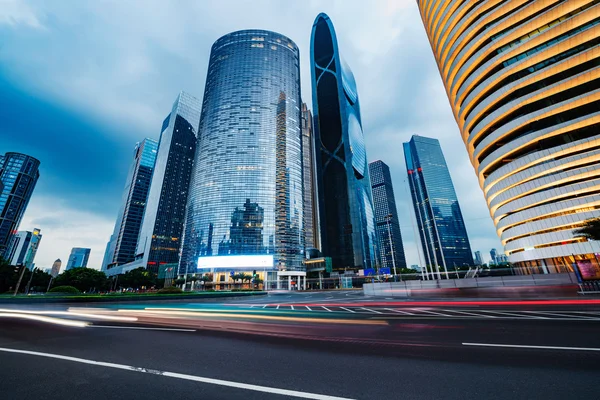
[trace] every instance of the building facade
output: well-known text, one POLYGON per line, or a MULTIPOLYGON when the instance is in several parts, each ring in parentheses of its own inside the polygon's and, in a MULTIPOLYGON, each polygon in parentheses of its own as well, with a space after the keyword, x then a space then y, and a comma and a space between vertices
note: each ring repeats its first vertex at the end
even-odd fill
MULTIPOLYGON (((174 103, 171 112, 163 122, 154 169, 142 224, 137 245, 136 259, 133 263, 138 267, 142 266, 157 274, 160 265, 178 263, 185 218, 185 211, 196 148, 197 129, 200 112, 200 100, 182 91, 174 103)), ((148 158, 147 165, 152 162, 148 158)))
POLYGON ((303 167, 304 213, 305 249, 320 249, 320 241, 318 217, 317 202, 317 191, 315 171, 315 146, 313 130, 313 119, 312 114, 305 103, 302 103, 301 111, 302 115, 301 123, 302 129, 303 167))
POLYGON ((313 25, 311 37, 311 73, 312 79, 316 167, 318 194, 318 204, 322 251, 324 256, 332 258, 333 269, 337 270, 374 267, 377 255, 373 205, 357 88, 353 74, 347 64, 341 59, 335 31, 330 18, 324 14, 319 14, 313 25))
POLYGON ((389 268, 391 272, 395 273, 407 267, 402 239, 400 226, 389 166, 380 160, 369 163, 369 172, 372 188, 376 230, 377 235, 380 266, 384 268, 389 268))
POLYGON ((54 278, 59 275, 62 264, 62 262, 60 259, 56 259, 51 268, 51 276, 54 278))
POLYGON ((418 0, 421 14, 454 114, 502 243, 511 263, 522 273, 570 272, 575 262, 598 264, 600 242, 574 236, 573 230, 581 227, 585 220, 600 216, 600 110, 600 47, 600 4, 596 1, 489 1, 469 2, 450 0, 432 2, 418 0))
POLYGON ((41 230, 36 228, 32 231, 18 231, 13 237, 8 250, 6 254, 6 258, 11 265, 26 266, 30 271, 33 267, 35 256, 42 238, 41 230))
POLYGON ((242 271, 257 271, 264 279, 266 274, 274 275, 276 270, 301 269, 304 250, 301 112, 299 50, 293 41, 278 33, 261 30, 245 30, 228 34, 216 40, 211 50, 199 128, 198 147, 187 209, 188 213, 180 268, 180 272, 215 272, 215 281, 227 281, 231 270, 242 271))
POLYGON ((438 140, 414 135, 409 142, 403 144, 409 184, 421 242, 427 268, 439 277, 449 278, 448 270, 453 272, 455 268, 473 265, 472 254, 462 214, 448 168, 438 140))
POLYGON ((480 266, 478 265, 483 265, 483 261, 482 256, 480 251, 475 251, 474 256, 475 254, 474 261, 475 265, 480 266))
POLYGON ((158 142, 148 138, 136 144, 133 154, 133 161, 129 171, 123 193, 122 204, 118 214, 114 230, 108 243, 103 263, 102 270, 110 269, 115 266, 125 264, 135 260, 137 244, 146 206, 147 199, 150 188, 158 147, 158 142))
POLYGON ((87 266, 91 250, 90 248, 73 248, 67 262, 66 271, 74 268, 87 268, 87 266))
POLYGON ((0 194, 0 256, 5 256, 14 234, 17 232, 18 228, 40 175, 38 169, 40 164, 39 160, 23 154, 10 152, 0 157, 0 179, 3 188, 0 194))

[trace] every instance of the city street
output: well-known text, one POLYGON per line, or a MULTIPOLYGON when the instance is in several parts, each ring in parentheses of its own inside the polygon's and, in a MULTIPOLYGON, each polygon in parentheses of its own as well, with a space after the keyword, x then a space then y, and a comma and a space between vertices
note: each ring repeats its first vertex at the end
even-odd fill
POLYGON ((88 321, 86 326, 65 326, 7 316, 18 311, 4 309, 0 333, 0 391, 6 399, 31 397, 62 399, 86 397, 92 399, 159 398, 256 399, 299 398, 323 399, 540 398, 555 399, 596 397, 594 382, 600 368, 600 347, 597 342, 600 308, 599 304, 563 305, 498 304, 485 306, 477 304, 425 306, 385 299, 365 298, 358 292, 280 293, 244 301, 235 299, 217 304, 192 304, 178 303, 143 305, 146 312, 166 311, 167 319, 145 320, 140 306, 122 305, 109 308, 102 304, 94 315, 91 308, 47 307, 28 307, 28 312, 39 312, 52 319, 68 309, 74 315, 60 320, 73 323, 88 321), (118 320, 118 316, 138 315, 139 321, 118 320))

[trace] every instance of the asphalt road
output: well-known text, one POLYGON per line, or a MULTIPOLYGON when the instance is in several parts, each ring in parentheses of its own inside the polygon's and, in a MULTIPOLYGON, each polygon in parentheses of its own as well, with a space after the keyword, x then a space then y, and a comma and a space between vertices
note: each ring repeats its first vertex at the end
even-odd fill
MULTIPOLYGON (((424 306, 384 299, 366 299, 354 292, 284 294, 245 301, 233 300, 214 306, 220 315, 235 309, 237 317, 205 317, 214 325, 210 328, 139 324, 120 321, 101 321, 85 327, 70 327, 12 318, 0 318, 0 399, 42 398, 47 399, 165 399, 272 399, 295 398, 333 399, 557 399, 598 397, 596 381, 600 371, 600 347, 597 343, 600 321, 600 307, 593 305, 486 305, 474 304, 424 306), (312 339, 282 335, 249 334, 238 330, 240 324, 274 332, 314 332, 312 339), (333 324, 347 318, 376 325, 333 324), (245 320, 245 312, 259 319, 245 320)), ((182 304, 168 306, 180 309, 182 304)))

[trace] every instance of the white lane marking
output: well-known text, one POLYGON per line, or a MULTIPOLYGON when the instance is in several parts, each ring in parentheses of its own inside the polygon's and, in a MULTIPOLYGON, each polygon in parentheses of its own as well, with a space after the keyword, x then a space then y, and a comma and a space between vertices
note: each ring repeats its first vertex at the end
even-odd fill
POLYGON ((267 304, 262 307, 263 309, 267 307, 269 305, 267 304))
POLYGON ((195 332, 197 331, 194 329, 170 328, 162 328, 144 327, 122 326, 113 326, 95 325, 91 325, 88 327, 99 328, 122 329, 146 330, 169 331, 195 332))
POLYGON ((327 297, 326 300, 332 299, 335 297, 327 297))
POLYGON ((312 311, 312 309, 308 306, 304 306, 309 310, 307 311, 312 311))
POLYGON ((589 316, 583 316, 567 314, 560 314, 555 312, 539 311, 521 311, 523 312, 536 314, 549 315, 556 316, 561 318, 576 319, 593 320, 597 320, 598 318, 597 317, 589 316))
POLYGON ((292 305, 290 305, 292 311, 293 309, 294 311, 294 306, 292 305))
POLYGON ((415 315, 415 314, 408 312, 400 310, 389 308, 383 308, 386 310, 392 311, 394 312, 403 314, 408 315, 415 315))
POLYGON ((24 350, 5 348, 0 347, 0 351, 12 353, 24 354, 37 356, 58 359, 86 364, 149 374, 158 375, 192 381, 254 391, 283 395, 308 399, 325 400, 351 400, 351 399, 326 395, 262 386, 197 376, 137 367, 121 364, 97 361, 86 359, 55 354, 24 350))
POLYGON ((478 343, 462 343, 462 345, 467 346, 491 347, 514 348, 523 348, 538 349, 561 350, 565 350, 588 351, 600 351, 600 348, 588 348, 574 347, 552 346, 525 345, 500 344, 478 343))
POLYGON ((503 316, 509 316, 521 318, 526 319, 528 318, 533 319, 550 319, 546 317, 532 316, 520 314, 511 313, 509 312, 500 311, 480 310, 483 312, 488 313, 499 314, 503 316))
POLYGON ((381 312, 374 310, 363 307, 360 307, 360 309, 361 309, 372 312, 373 313, 382 314, 381 312))
POLYGON ((423 313, 428 313, 434 315, 448 317, 452 317, 452 315, 445 314, 437 312, 425 310, 420 309, 416 309, 414 310, 423 313))
POLYGON ((277 304, 276 309, 279 309, 280 305, 278 305, 277 304))
POLYGON ((445 310, 447 309, 441 311, 443 311, 453 313, 457 313, 466 315, 471 316, 479 317, 492 318, 498 318, 495 316, 486 315, 482 314, 478 314, 470 312, 461 311, 455 310, 445 310))
POLYGON ((354 313, 356 312, 352 310, 344 307, 339 307, 342 309, 352 313, 354 313))
POLYGON ((333 312, 331 310, 324 306, 321 306, 321 307, 329 312, 333 312))

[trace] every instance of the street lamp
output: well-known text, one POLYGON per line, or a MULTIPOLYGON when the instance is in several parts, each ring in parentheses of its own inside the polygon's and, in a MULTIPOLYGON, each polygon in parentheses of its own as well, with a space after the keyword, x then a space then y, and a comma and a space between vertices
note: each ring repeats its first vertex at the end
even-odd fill
MULTIPOLYGON (((388 231, 389 242, 391 251, 392 262, 394 273, 394 281, 396 281, 396 277, 397 273, 395 260, 394 247, 392 242, 391 229, 391 218, 394 216, 391 214, 389 214, 385 217, 387 221, 388 231)), ((402 276, 400 273, 400 279, 402 282, 402 276)))

